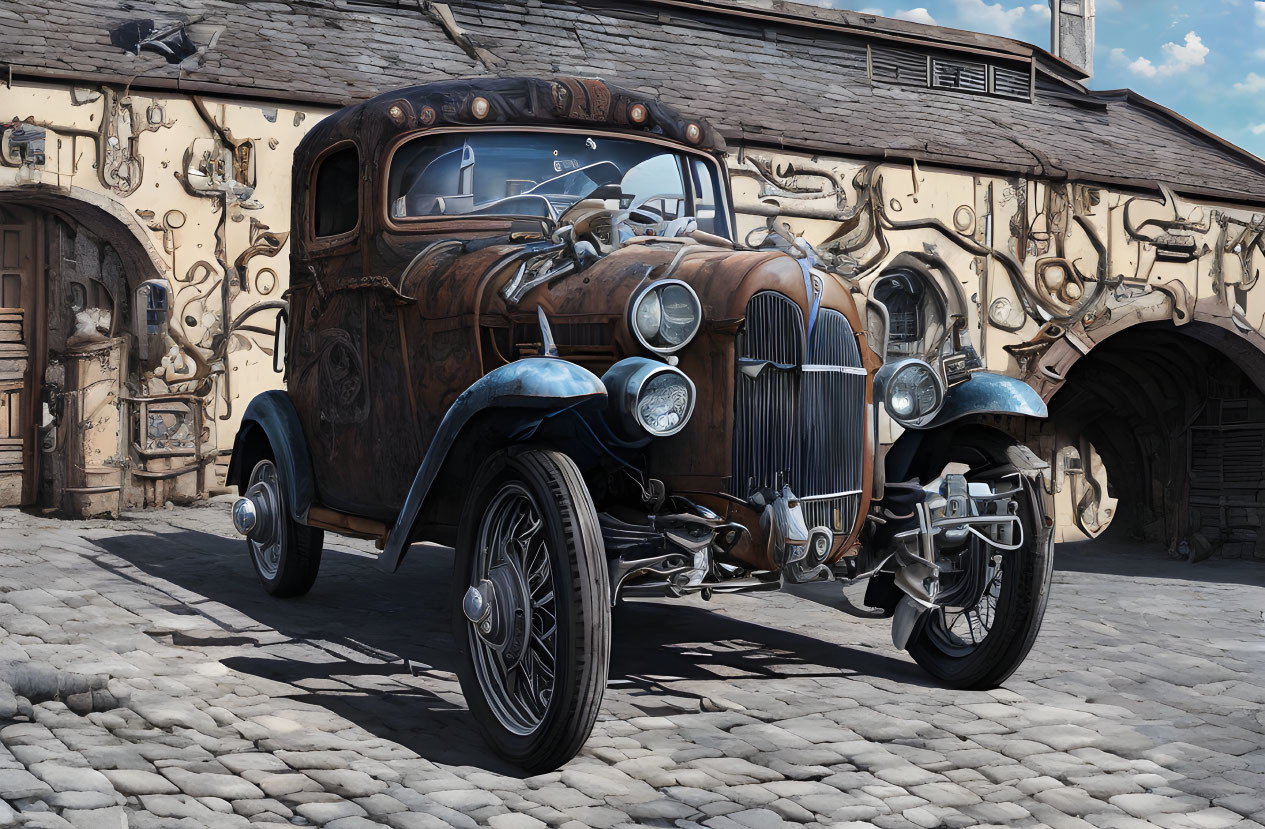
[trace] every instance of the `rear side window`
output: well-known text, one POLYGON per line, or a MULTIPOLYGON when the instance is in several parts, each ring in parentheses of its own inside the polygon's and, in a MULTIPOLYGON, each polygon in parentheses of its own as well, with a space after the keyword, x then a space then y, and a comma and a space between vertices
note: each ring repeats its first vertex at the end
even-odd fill
POLYGON ((314 208, 314 236, 319 237, 331 237, 350 232, 357 226, 359 201, 358 153, 354 146, 348 146, 327 156, 320 162, 315 181, 314 208))

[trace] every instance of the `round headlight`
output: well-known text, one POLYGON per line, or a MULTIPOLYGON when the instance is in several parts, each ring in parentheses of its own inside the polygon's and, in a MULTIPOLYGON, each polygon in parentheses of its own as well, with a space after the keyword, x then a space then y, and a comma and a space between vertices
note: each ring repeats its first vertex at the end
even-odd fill
POLYGON ((943 402, 943 393, 940 378, 931 366, 920 360, 911 359, 884 366, 877 381, 882 382, 884 403, 891 417, 907 425, 920 425, 935 414, 943 402))
POLYGON ((619 361, 603 375, 602 381, 608 392, 607 420, 618 435, 630 441, 643 441, 649 437, 665 437, 675 434, 684 428, 692 414, 696 399, 695 386, 681 370, 647 357, 635 356, 619 361))
POLYGON ((656 436, 667 436, 675 433, 684 427, 692 411, 694 391, 686 375, 674 370, 656 373, 641 387, 636 404, 636 417, 645 430, 656 436))
POLYGON ((631 305, 632 328, 638 340, 648 349, 663 354, 675 352, 686 345, 698 331, 702 320, 701 304, 695 292, 685 283, 678 280, 663 280, 648 285, 634 295, 631 305))

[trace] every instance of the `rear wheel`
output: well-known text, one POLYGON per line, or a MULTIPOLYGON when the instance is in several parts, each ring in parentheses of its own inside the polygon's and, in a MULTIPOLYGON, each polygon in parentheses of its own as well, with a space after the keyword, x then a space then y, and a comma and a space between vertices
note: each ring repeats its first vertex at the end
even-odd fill
POLYGON ((464 652, 459 671, 463 693, 480 728, 497 754, 530 771, 552 770, 573 757, 588 738, 600 706, 607 678, 610 641, 609 589, 604 550, 595 510, 579 470, 567 456, 549 450, 517 450, 494 454, 479 470, 463 513, 454 565, 454 625, 458 645, 464 652))
POLYGON ((941 577, 941 592, 953 591, 959 579, 973 578, 976 586, 967 591, 957 590, 964 598, 927 612, 911 635, 906 648, 915 661, 936 678, 953 687, 965 689, 993 689, 1011 675, 1026 658, 1039 631, 1046 608, 1053 561, 1053 533, 1044 525, 1039 474, 1046 465, 1024 446, 995 433, 976 433, 954 440, 950 454, 937 462, 940 469, 948 462, 963 462, 972 468, 965 474, 969 483, 986 484, 994 492, 1012 491, 1013 511, 1021 520, 1023 542, 1014 550, 1002 550, 973 536, 961 551, 943 557, 940 562, 954 578, 941 577))
POLYGON ((323 547, 323 530, 299 524, 291 518, 275 463, 268 458, 257 462, 251 474, 247 491, 266 503, 266 509, 259 511, 264 523, 252 532, 246 541, 250 558, 261 584, 268 593, 280 598, 300 596, 309 591, 318 575, 323 547))

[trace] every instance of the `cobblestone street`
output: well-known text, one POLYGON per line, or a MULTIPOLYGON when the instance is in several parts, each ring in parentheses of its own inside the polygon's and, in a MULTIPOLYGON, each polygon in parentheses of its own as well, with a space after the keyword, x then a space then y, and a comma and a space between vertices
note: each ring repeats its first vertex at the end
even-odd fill
POLYGON ((0 827, 226 827, 286 823, 344 829, 490 826, 499 829, 636 825, 759 829, 782 825, 912 827, 967 826, 1230 827, 1265 823, 1265 566, 1243 562, 1177 563, 1160 552, 1063 544, 1045 627, 1029 660, 1003 689, 989 693, 941 691, 890 644, 889 623, 853 608, 835 583, 781 593, 687 601, 631 603, 617 611, 610 686, 595 732, 581 755, 559 772, 525 778, 494 760, 473 728, 453 673, 446 580, 452 554, 439 548, 416 548, 398 575, 386 575, 367 560, 328 551, 347 542, 329 535, 321 578, 305 599, 276 601, 259 589, 221 497, 209 506, 132 514, 119 521, 52 521, 4 510, 0 518, 0 827))

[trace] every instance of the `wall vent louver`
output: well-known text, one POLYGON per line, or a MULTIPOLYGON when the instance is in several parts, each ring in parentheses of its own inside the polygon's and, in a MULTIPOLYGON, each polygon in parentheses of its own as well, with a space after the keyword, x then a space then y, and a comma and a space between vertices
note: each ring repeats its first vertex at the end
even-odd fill
POLYGON ((928 56, 921 53, 885 47, 873 47, 872 52, 872 71, 875 80, 905 85, 926 87, 928 83, 928 56))
POLYGON ((975 92, 988 92, 987 66, 983 64, 939 59, 932 59, 932 86, 939 88, 944 88, 975 92))
POLYGON ((1032 95, 1030 70, 1010 66, 998 66, 985 62, 943 57, 923 52, 886 46, 871 45, 869 56, 870 77, 872 81, 912 87, 952 90, 977 94, 989 94, 1008 98, 1029 99, 1032 95))
POLYGON ((1000 96, 1028 99, 1031 94, 1031 79, 1027 71, 1003 67, 993 67, 993 93, 1000 96))

